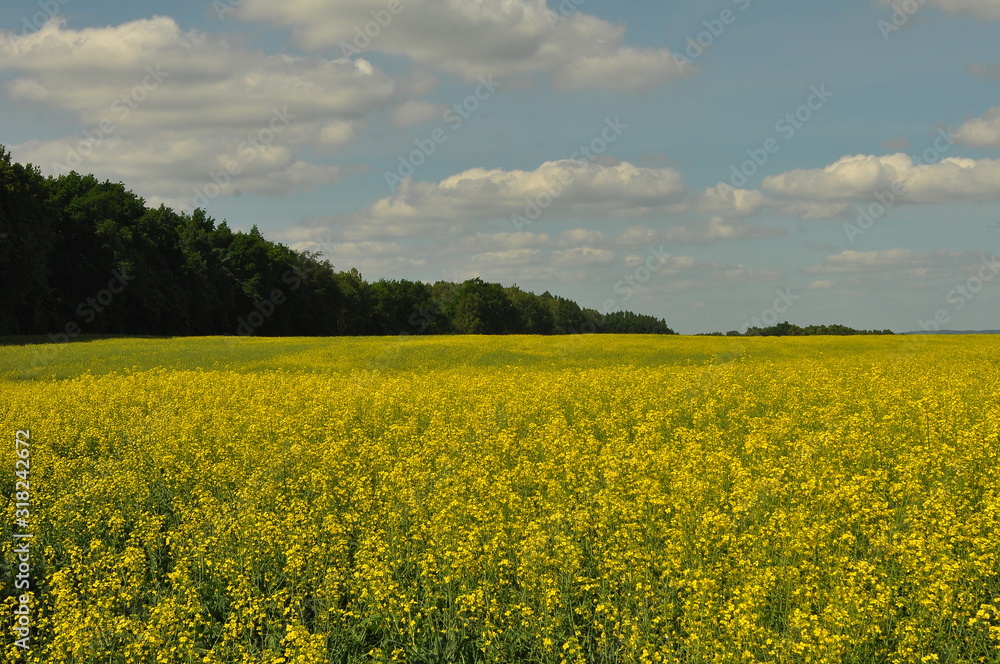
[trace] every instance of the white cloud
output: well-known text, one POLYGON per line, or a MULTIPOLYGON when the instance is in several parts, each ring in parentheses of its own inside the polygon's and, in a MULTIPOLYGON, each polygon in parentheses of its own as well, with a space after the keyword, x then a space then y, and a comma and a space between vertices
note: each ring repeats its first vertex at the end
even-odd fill
POLYGON ((599 249, 591 247, 575 247, 577 248, 556 250, 552 252, 551 257, 552 264, 558 266, 581 267, 610 264, 615 260, 615 256, 612 252, 605 249, 599 249))
MULTIPOLYGON (((659 275, 677 275, 685 271, 694 270, 702 265, 697 259, 687 256, 679 256, 667 255, 663 257, 659 266, 655 271, 659 275)), ((643 266, 647 266, 647 261, 651 258, 649 254, 640 255, 630 254, 625 257, 625 263, 628 268, 633 269, 643 266)))
POLYGON ((917 164, 906 154, 894 154, 884 156, 862 155, 846 156, 821 169, 798 169, 765 178, 762 188, 776 206, 783 207, 787 213, 806 218, 821 218, 834 216, 846 210, 851 202, 873 200, 876 192, 892 191, 893 185, 903 188, 898 202, 922 204, 937 204, 966 201, 1000 200, 1000 160, 947 157, 934 164, 917 164))
POLYGON ((366 116, 393 104, 398 94, 396 82, 364 60, 330 60, 266 54, 234 46, 224 38, 195 30, 183 32, 172 18, 160 16, 107 27, 70 30, 61 19, 53 19, 37 32, 12 40, 0 40, 0 69, 15 73, 6 85, 10 99, 24 104, 73 113, 82 127, 78 134, 13 146, 12 152, 54 174, 63 165, 104 178, 122 181, 151 200, 160 198, 182 207, 191 207, 195 188, 228 178, 233 184, 221 187, 221 195, 241 191, 280 195, 333 182, 343 176, 343 169, 303 161, 298 155, 306 147, 335 152, 356 139, 356 129, 366 116))
POLYGON ((974 147, 1000 148, 1000 105, 989 109, 983 117, 971 120, 963 124, 955 133, 956 139, 963 144, 974 147))
POLYGON ((498 265, 509 266, 532 264, 538 263, 543 253, 537 249, 526 248, 480 253, 470 257, 470 263, 481 266, 494 266, 498 265))
POLYGON ((330 60, 274 55, 234 47, 224 38, 193 30, 184 33, 171 17, 156 17, 104 28, 68 29, 58 17, 17 43, 0 47, 0 68, 22 73, 7 86, 12 97, 75 112, 84 124, 96 124, 106 117, 126 116, 127 125, 152 129, 188 128, 196 117, 204 127, 258 129, 276 108, 288 107, 298 122, 327 123, 331 118, 356 119, 383 107, 393 99, 396 83, 365 60, 330 60), (148 89, 152 83, 170 92, 148 89), (159 72, 162 79, 158 84, 152 73, 159 72), (124 115, 123 105, 133 112, 124 115))
POLYGON ((388 12, 386 0, 289 0, 277 3, 266 0, 243 0, 237 14, 242 18, 292 28, 298 42, 310 49, 334 49, 350 55, 371 50, 407 56, 420 64, 473 81, 486 74, 504 78, 540 73, 552 75, 555 86, 565 90, 592 87, 632 90, 654 87, 683 75, 667 49, 642 49, 624 45, 625 28, 579 11, 562 20, 543 0, 440 0, 402 1, 395 13, 388 12))
POLYGON ((319 141, 325 149, 336 151, 353 143, 357 140, 357 131, 356 122, 352 121, 338 120, 334 120, 322 128, 319 133, 319 141))
POLYGON ((605 244, 606 240, 604 234, 598 231, 580 228, 561 232, 558 238, 558 246, 565 247, 587 245, 600 245, 605 244))
POLYGON ((659 229, 655 229, 643 226, 630 226, 613 238, 616 244, 628 246, 649 245, 664 241, 663 235, 665 230, 659 229))
POLYGON ((446 236, 488 220, 505 220, 512 230, 531 230, 516 227, 510 216, 528 214, 538 219, 544 214, 547 219, 586 218, 625 218, 653 213, 669 214, 691 208, 688 191, 679 173, 672 169, 640 168, 623 161, 611 166, 576 160, 545 162, 534 171, 473 168, 437 182, 416 182, 411 179, 403 180, 395 193, 358 212, 310 222, 314 226, 325 225, 338 228, 344 239, 366 239, 392 237, 446 236))
POLYGON ((766 198, 761 192, 755 190, 737 189, 726 183, 720 183, 706 190, 699 196, 697 204, 699 212, 724 216, 752 216, 768 205, 766 198))

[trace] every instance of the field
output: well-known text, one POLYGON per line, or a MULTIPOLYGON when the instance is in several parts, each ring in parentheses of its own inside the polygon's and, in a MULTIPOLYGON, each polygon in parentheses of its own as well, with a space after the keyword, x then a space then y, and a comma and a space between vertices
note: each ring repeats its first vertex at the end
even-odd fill
POLYGON ((998 662, 1000 653, 1000 346, 996 337, 717 338, 580 336, 560 338, 500 337, 328 339, 112 339, 47 346, 0 345, 0 419, 4 526, 3 661, 87 663, 554 662, 998 662), (14 533, 30 533, 29 651, 15 645, 20 594, 12 584, 19 566, 14 533), (15 497, 17 448, 30 453, 30 496, 15 497), (15 501, 29 502, 27 522, 17 525, 15 501), (16 446, 16 431, 30 429, 30 446, 16 446))

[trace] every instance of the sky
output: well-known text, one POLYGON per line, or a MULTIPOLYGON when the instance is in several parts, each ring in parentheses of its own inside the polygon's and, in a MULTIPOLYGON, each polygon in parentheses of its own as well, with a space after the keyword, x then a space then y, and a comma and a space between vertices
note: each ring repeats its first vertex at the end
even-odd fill
POLYGON ((656 316, 682 334, 735 330, 783 321, 902 331, 1000 329, 1000 0, 909 0, 815 3, 786 0, 634 0, 264 0, 164 1, 8 0, 0 8, 0 144, 50 176, 75 171, 122 183, 153 205, 189 212, 198 207, 237 230, 256 226, 270 239, 325 256, 340 270, 357 268, 366 279, 465 280, 473 277, 566 297, 605 313, 623 309, 656 316))

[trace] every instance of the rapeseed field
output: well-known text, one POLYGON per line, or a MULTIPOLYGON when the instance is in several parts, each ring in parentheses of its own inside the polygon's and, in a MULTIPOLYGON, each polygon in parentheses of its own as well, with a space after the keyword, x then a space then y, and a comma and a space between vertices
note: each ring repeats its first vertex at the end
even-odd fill
POLYGON ((3 662, 316 664, 330 662, 726 663, 753 662, 851 663, 998 662, 1000 648, 1000 344, 992 337, 720 338, 578 336, 562 338, 502 337, 340 339, 113 339, 59 345, 0 347, 0 483, 4 490, 3 662), (16 431, 30 431, 30 492, 17 485, 19 465, 16 431), (23 542, 30 541, 30 590, 14 589, 23 542), (29 649, 18 646, 18 608, 27 594, 29 649), (18 522, 18 502, 30 513, 18 522))

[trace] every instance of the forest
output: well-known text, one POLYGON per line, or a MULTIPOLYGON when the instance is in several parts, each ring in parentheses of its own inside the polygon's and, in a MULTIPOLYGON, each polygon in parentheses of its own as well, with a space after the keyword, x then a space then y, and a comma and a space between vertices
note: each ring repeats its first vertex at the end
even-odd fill
POLYGON ((319 336, 430 334, 519 334, 624 333, 675 334, 663 319, 627 312, 602 313, 548 292, 539 295, 475 278, 461 283, 387 280, 368 283, 356 269, 339 270, 317 253, 298 251, 265 238, 255 226, 248 232, 235 231, 198 208, 188 215, 163 206, 153 209, 123 185, 72 172, 58 177, 44 177, 36 167, 13 162, 10 153, 0 145, 0 286, 5 304, 0 309, 0 335, 48 335, 52 341, 65 341, 82 334, 193 336, 204 335, 319 336))

